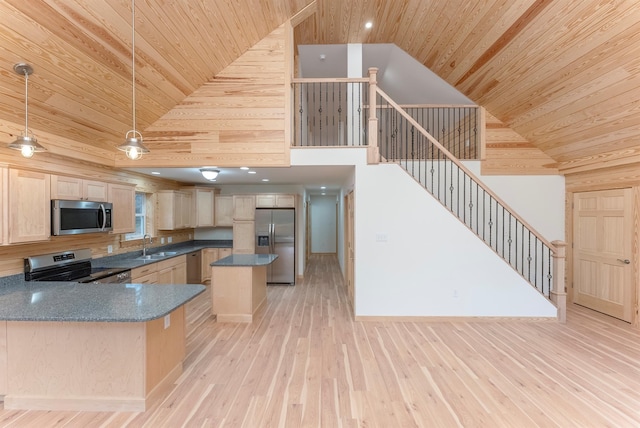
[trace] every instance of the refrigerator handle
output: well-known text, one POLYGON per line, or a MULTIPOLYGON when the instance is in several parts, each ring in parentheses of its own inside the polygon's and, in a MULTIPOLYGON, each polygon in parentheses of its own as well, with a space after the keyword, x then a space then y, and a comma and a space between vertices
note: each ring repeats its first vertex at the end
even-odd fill
POLYGON ((270 245, 269 252, 273 254, 275 250, 275 245, 274 241, 275 237, 275 225, 274 223, 270 223, 269 228, 269 236, 270 234, 269 245, 270 245))

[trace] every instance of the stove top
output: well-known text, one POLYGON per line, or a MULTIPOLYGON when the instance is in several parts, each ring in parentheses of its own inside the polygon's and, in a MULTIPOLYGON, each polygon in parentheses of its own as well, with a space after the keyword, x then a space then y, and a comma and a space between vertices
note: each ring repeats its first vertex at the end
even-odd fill
POLYGON ((30 257, 25 260, 25 281, 72 281, 85 283, 89 282, 93 282, 103 278, 115 275, 130 270, 126 268, 93 268, 91 262, 91 253, 89 249, 81 249, 30 257))

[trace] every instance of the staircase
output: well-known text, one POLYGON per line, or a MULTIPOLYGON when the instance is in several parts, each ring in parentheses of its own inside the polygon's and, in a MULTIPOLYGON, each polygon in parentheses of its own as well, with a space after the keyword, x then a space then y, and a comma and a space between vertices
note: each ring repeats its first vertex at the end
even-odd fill
MULTIPOLYGON (((549 242, 470 172, 459 159, 478 159, 483 127, 481 108, 474 106, 402 107, 397 104, 375 84, 375 70, 368 79, 339 79, 335 82, 324 81, 311 83, 308 79, 294 79, 295 124, 294 137, 299 145, 322 146, 368 146, 370 163, 397 163, 441 204, 537 290, 560 307, 557 296, 565 294, 563 277, 564 261, 558 264, 555 258, 562 257, 555 245, 549 242), (558 285, 554 280, 557 275, 559 279, 558 285)), ((565 313, 562 307, 558 314, 565 313)))

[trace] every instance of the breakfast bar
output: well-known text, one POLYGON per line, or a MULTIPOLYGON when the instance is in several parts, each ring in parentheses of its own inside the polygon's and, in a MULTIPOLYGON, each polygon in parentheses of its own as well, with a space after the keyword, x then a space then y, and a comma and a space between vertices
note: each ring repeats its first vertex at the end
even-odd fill
POLYGON ((212 277, 211 281, 212 311, 218 322, 252 322, 255 314, 259 308, 266 303, 267 294, 266 289, 267 267, 276 260, 278 256, 274 254, 234 254, 212 263, 212 277))
POLYGON ((158 285, 130 284, 81 284, 73 282, 22 282, 17 280, 12 283, 0 283, 0 367, 7 367, 0 374, 0 387, 6 409, 83 410, 102 411, 143 411, 173 384, 182 372, 182 363, 185 357, 185 315, 184 304, 205 290, 205 286, 192 284, 158 285))

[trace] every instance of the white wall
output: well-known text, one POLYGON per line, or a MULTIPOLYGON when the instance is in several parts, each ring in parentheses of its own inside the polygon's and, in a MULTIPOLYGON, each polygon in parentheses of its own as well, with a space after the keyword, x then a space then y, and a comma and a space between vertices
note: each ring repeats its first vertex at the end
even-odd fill
POLYGON ((310 216, 311 222, 310 226, 311 232, 311 253, 337 253, 337 195, 311 195, 310 200, 310 216))
POLYGON ((481 181, 494 191, 505 202, 519 214, 548 241, 565 240, 565 176, 557 175, 529 176, 510 176, 480 175, 481 161, 463 161, 462 163, 481 181))

